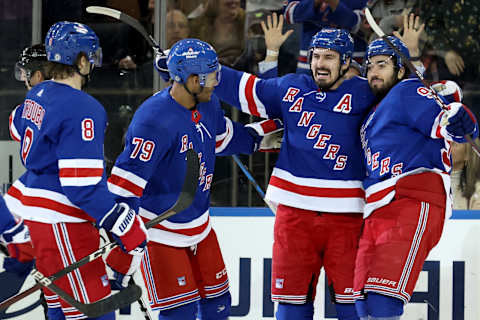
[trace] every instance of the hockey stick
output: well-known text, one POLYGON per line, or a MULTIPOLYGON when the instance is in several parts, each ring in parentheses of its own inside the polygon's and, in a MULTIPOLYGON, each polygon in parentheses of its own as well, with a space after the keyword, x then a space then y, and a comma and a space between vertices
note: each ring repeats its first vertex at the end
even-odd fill
MULTIPOLYGON (((179 197, 174 205, 163 214, 145 223, 145 227, 148 229, 165 220, 190 206, 193 202, 198 184, 199 170, 199 164, 198 157, 195 151, 191 149, 187 151, 187 171, 185 177, 183 186, 179 197)), ((4 310, 9 306, 34 292, 47 284, 52 282, 87 263, 96 259, 117 246, 117 243, 108 243, 100 249, 81 259, 52 275, 48 277, 44 276, 39 271, 34 270, 34 277, 40 282, 28 289, 0 303, 0 310, 4 310)), ((65 298, 54 289, 51 290, 58 294, 61 298, 70 303, 67 299, 72 298, 69 295, 65 298)), ((129 304, 139 298, 139 296, 135 299, 131 300, 129 304)), ((114 305, 109 300, 109 307, 114 305)), ((119 293, 116 294, 107 299, 117 296, 119 293)), ((95 308, 101 308, 97 304, 95 308)), ((123 305, 117 308, 125 306, 123 305)), ((79 309, 82 313, 84 312, 79 309)), ((124 291, 123 289, 120 293, 124 291)), ((100 300, 100 302, 105 300, 100 300)), ((102 310, 107 310, 103 308, 102 310)))
POLYGON ((241 161, 238 157, 237 155, 232 155, 232 157, 236 163, 245 175, 254 186, 254 187, 262 199, 267 205, 274 214, 276 214, 276 209, 272 203, 265 199, 265 193, 261 188, 247 168, 241 161))
POLYGON ((89 13, 104 15, 109 16, 113 18, 121 21, 127 24, 132 27, 140 33, 149 43, 153 48, 159 50, 159 46, 155 39, 148 33, 138 20, 118 10, 106 7, 100 6, 88 6, 85 10, 89 13))
MULTIPOLYGON (((390 41, 385 33, 384 33, 376 22, 369 9, 370 8, 365 8, 365 15, 368 22, 373 31, 387 43, 402 59, 410 71, 415 74, 425 87, 429 88, 436 103, 444 110, 448 110, 448 108, 438 95, 436 91, 431 88, 424 78, 422 73, 418 70, 415 67, 409 59, 390 41)), ((480 157, 480 146, 472 139, 470 135, 465 135, 465 138, 470 144, 475 153, 480 157)))

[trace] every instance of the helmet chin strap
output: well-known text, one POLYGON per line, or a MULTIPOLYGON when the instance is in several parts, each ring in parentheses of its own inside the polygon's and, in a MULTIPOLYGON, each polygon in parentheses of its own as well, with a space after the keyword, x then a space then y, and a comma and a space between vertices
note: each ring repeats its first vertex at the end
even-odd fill
POLYGON ((82 78, 82 90, 86 89, 90 80, 91 80, 91 74, 93 70, 94 66, 93 64, 90 64, 90 69, 89 73, 85 75, 81 73, 79 67, 75 63, 74 68, 77 74, 79 74, 82 78))
POLYGON ((191 109, 195 109, 199 102, 198 97, 197 95, 203 91, 204 87, 202 86, 199 87, 201 88, 200 92, 196 93, 192 93, 188 88, 185 82, 184 81, 183 86, 189 95, 190 94, 194 99, 195 104, 194 107, 191 109))

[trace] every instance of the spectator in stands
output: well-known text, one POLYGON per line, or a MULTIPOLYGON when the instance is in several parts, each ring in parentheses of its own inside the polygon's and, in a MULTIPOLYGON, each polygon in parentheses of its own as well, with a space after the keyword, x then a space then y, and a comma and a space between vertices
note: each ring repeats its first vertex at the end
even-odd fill
POLYGON ((191 25, 192 37, 200 39, 211 44, 215 49, 221 63, 229 66, 233 66, 238 58, 242 53, 244 49, 244 26, 245 14, 244 10, 240 5, 240 0, 209 0, 205 13, 201 16, 193 20, 191 25))
POLYGON ((443 58, 450 74, 457 77, 461 76, 468 81, 478 80, 479 69, 478 58, 480 55, 480 39, 478 35, 480 31, 480 5, 479 1, 469 0, 456 1, 444 0, 440 1, 427 0, 418 2, 414 9, 418 15, 424 19, 426 25, 425 30, 428 36, 428 42, 434 51, 434 53, 443 58))
POLYGON ((188 20, 184 13, 177 9, 172 9, 167 13, 166 18, 166 28, 167 48, 169 48, 175 43, 180 40, 188 37, 190 33, 190 29, 188 20))
MULTIPOLYGON (((392 35, 394 30, 395 31, 401 28, 403 24, 403 15, 407 15, 410 11, 416 0, 371 0, 367 2, 367 6, 370 10, 373 16, 379 25, 382 30, 388 35, 392 35)), ((370 40, 377 38, 376 34, 372 32, 371 34, 370 40)))
MULTIPOLYGON (((289 0, 284 9, 284 14, 286 22, 290 24, 298 23, 302 23, 303 27, 303 31, 297 67, 297 73, 310 73, 310 67, 307 61, 307 50, 311 39, 314 34, 326 26, 330 26, 347 29, 352 33, 358 32, 362 24, 361 10, 365 7, 367 0, 303 0, 297 1, 289 0)), ((355 45, 360 47, 354 51, 361 50, 360 56, 363 56, 365 44, 361 45, 357 40, 355 45)))
POLYGON ((459 210, 480 210, 480 183, 479 179, 480 169, 480 158, 474 154, 472 147, 468 144, 453 143, 452 148, 452 158, 451 187, 453 195, 453 208, 459 210))
MULTIPOLYGON (((196 18, 204 13, 207 6, 208 0, 168 0, 167 5, 167 11, 175 9, 182 11, 188 18, 188 19, 192 19, 196 18)), ((150 2, 154 2, 154 0, 149 0, 150 2)))

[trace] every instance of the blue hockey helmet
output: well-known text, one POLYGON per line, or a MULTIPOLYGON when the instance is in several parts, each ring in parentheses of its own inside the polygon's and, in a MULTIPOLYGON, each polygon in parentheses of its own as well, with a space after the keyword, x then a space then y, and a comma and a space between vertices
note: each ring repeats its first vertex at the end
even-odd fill
MULTIPOLYGON (((208 74, 221 70, 220 67, 215 49, 207 43, 197 39, 184 39, 175 43, 172 47, 168 55, 167 62, 167 67, 171 78, 176 82, 184 84, 190 75, 198 75, 200 79, 200 85, 205 86, 208 74)), ((219 71, 217 74, 217 82, 219 75, 219 71)))
MULTIPOLYGON (((368 64, 370 58, 374 56, 381 55, 391 56, 396 58, 396 65, 398 68, 405 67, 405 63, 399 54, 396 53, 393 48, 392 49, 384 39, 378 38, 370 43, 367 48, 364 61, 368 64)), ((400 50, 408 59, 410 58, 409 51, 407 47, 399 38, 392 36, 388 36, 388 38, 396 48, 400 50)))
POLYGON ((309 55, 311 55, 312 50, 315 48, 322 48, 334 50, 340 54, 340 58, 341 64, 345 64, 347 59, 352 57, 353 52, 354 48, 354 42, 349 32, 343 29, 329 28, 323 28, 312 37, 309 48, 309 55))
POLYGON ((80 23, 64 21, 62 22, 58 22, 52 25, 47 33, 45 40, 45 45, 47 56, 47 60, 50 61, 68 65, 73 65, 79 53, 85 53, 89 62, 98 67, 101 66, 102 60, 102 52, 98 37, 92 29, 86 25, 80 23))

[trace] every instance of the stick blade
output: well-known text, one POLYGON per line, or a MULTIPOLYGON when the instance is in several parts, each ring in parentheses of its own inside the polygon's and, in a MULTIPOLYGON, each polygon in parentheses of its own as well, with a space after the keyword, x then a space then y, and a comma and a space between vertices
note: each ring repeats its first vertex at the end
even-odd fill
POLYGON ((179 197, 174 205, 171 210, 177 212, 183 211, 191 205, 195 196, 198 187, 199 173, 200 166, 199 165, 199 161, 197 153, 193 149, 189 149, 186 154, 187 162, 187 168, 182 189, 179 197))
POLYGON ((365 16, 370 26, 375 33, 380 37, 384 37, 385 35, 385 33, 384 33, 376 22, 368 7, 365 10, 365 16))
POLYGON ((173 206, 159 215, 155 218, 145 223, 146 228, 148 229, 152 227, 174 215, 179 212, 184 210, 192 205, 194 199, 197 191, 198 186, 199 174, 200 169, 198 155, 193 149, 189 149, 186 154, 187 162, 187 168, 182 189, 179 197, 173 206))
POLYGON ((98 14, 109 16, 118 20, 120 20, 120 16, 122 13, 122 12, 111 8, 99 6, 88 6, 86 9, 87 13, 98 14))
POLYGON ((94 318, 99 317, 112 311, 123 308, 130 305, 141 297, 142 293, 141 289, 138 285, 134 284, 130 284, 127 288, 121 290, 117 293, 109 297, 95 302, 91 304, 84 304, 84 310, 79 310, 90 318, 94 318))

